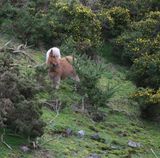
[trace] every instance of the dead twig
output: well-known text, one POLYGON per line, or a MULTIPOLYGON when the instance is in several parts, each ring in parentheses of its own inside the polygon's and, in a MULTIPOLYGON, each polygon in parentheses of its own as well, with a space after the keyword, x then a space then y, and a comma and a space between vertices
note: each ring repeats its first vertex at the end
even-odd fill
POLYGON ((153 154, 155 157, 155 158, 159 158, 158 157, 155 152, 154 152, 152 148, 150 149, 153 154))
POLYGON ((45 66, 46 63, 45 62, 41 64, 34 65, 34 69, 35 68, 39 66, 45 66))
POLYGON ((8 50, 13 52, 11 53, 17 53, 22 54, 28 57, 30 60, 31 61, 37 64, 39 63, 35 60, 34 59, 32 56, 27 53, 26 52, 25 50, 31 46, 27 46, 27 41, 25 44, 21 44, 16 47, 15 46, 11 47, 7 47, 7 46, 11 41, 12 40, 8 41, 1 49, 0 47, 0 51, 8 50))
MULTIPOLYGON (((51 138, 53 139, 50 139, 45 142, 39 145, 42 146, 43 146, 51 141, 56 140, 54 139, 56 138, 51 138)), ((62 137, 62 133, 61 135, 59 135, 56 139, 57 140, 62 137)))
POLYGON ((56 116, 51 120, 50 120, 48 124, 50 124, 59 116, 59 112, 61 103, 59 103, 59 99, 58 101, 56 98, 55 103, 54 105, 50 103, 46 102, 43 102, 48 105, 52 108, 55 107, 54 109, 56 112, 56 116))
POLYGON ((5 47, 10 44, 12 40, 9 41, 4 44, 5 45, 1 47, 0 50, 1 51, 5 50, 5 47))
POLYGON ((5 130, 1 136, 1 143, 5 145, 5 146, 11 150, 13 150, 11 146, 7 144, 4 140, 4 138, 5 130))
POLYGON ((14 50, 13 53, 21 53, 28 57, 30 60, 37 64, 38 62, 37 61, 33 59, 33 57, 29 55, 29 54, 22 50, 14 50))

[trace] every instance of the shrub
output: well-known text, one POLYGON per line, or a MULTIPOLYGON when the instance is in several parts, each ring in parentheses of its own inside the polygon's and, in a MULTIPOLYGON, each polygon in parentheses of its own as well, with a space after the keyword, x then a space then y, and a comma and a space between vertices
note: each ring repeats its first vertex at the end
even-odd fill
POLYGON ((105 107, 106 105, 106 104, 113 95, 115 92, 115 87, 113 87, 109 85, 104 88, 105 90, 100 89, 97 84, 98 84, 98 82, 101 77, 101 76, 105 70, 105 69, 104 65, 99 63, 97 64, 92 61, 85 56, 78 56, 75 65, 77 73, 79 76, 81 81, 80 82, 77 87, 77 92, 81 95, 83 100, 86 107, 91 107, 97 109, 100 107, 105 107))
POLYGON ((160 89, 156 90, 155 90, 148 88, 141 88, 136 92, 134 93, 132 97, 137 101, 139 102, 141 106, 142 116, 143 117, 147 119, 153 120, 160 121, 160 116, 159 118, 160 114, 160 89))
POLYGON ((156 89, 158 89, 160 84, 160 53, 156 54, 150 55, 147 55, 147 54, 135 60, 134 63, 131 68, 131 72, 132 72, 131 76, 134 81, 138 84, 138 86, 146 87, 147 86, 156 89))
POLYGON ((117 56, 122 58, 123 61, 127 64, 132 64, 135 59, 140 57, 147 52, 147 53, 152 54, 157 53, 155 52, 159 51, 159 30, 158 32, 159 26, 159 20, 160 12, 151 12, 151 13, 147 15, 145 19, 138 22, 134 22, 130 27, 130 30, 126 32, 125 32, 116 39, 115 38, 114 48, 117 56))
POLYGON ((139 33, 135 32, 131 34, 129 33, 123 34, 123 36, 117 38, 116 40, 115 51, 115 55, 120 56, 124 63, 125 64, 132 64, 135 59, 141 57, 146 51, 150 52, 152 48, 151 45, 151 40, 146 38, 140 37, 140 36, 139 33), (116 49, 117 44, 118 46, 116 49), (119 52, 118 50, 119 47, 119 52), (137 37, 138 35, 139 37, 137 37))
POLYGON ((148 12, 152 10, 157 10, 155 9, 157 8, 152 6, 154 5, 158 6, 158 2, 155 2, 158 0, 149 0, 141 1, 133 0, 127 1, 129 0, 123 0, 119 1, 115 0, 109 1, 111 0, 101 0, 102 2, 102 6, 106 7, 104 8, 120 7, 130 10, 130 12, 132 19, 137 20, 139 20, 143 18, 147 11, 148 12))
POLYGON ((43 134, 43 128, 45 124, 44 123, 40 118, 41 114, 41 105, 35 100, 34 99, 34 95, 36 92, 35 85, 33 79, 31 82, 29 78, 26 78, 19 73, 19 71, 18 67, 12 66, 13 61, 12 60, 9 55, 5 52, 7 54, 1 53, 0 58, 0 95, 0 127, 10 128, 11 129, 17 133, 23 134, 25 137, 29 137, 34 138, 43 134))
POLYGON ((126 29, 127 29, 131 21, 130 20, 130 14, 128 9, 126 9, 119 7, 115 7, 111 8, 102 12, 100 15, 101 20, 103 24, 103 33, 106 39, 115 37, 119 35, 126 29))
POLYGON ((64 31, 67 32, 67 36, 70 37, 72 37, 75 42, 78 49, 84 51, 92 47, 93 48, 94 48, 98 47, 101 43, 101 27, 100 22, 96 16, 96 15, 91 9, 84 6, 78 3, 73 3, 69 5, 67 4, 59 4, 58 7, 59 14, 63 15, 61 21, 63 21, 63 23, 64 31))
POLYGON ((55 0, 47 2, 49 3, 40 1, 36 2, 32 0, 32 1, 26 3, 22 10, 15 5, 9 2, 5 2, 0 13, 2 15, 1 30, 10 34, 11 34, 25 42, 27 41, 35 45, 42 45, 43 43, 47 46, 54 45, 60 46, 66 38, 72 37, 75 42, 78 49, 84 51, 89 49, 92 47, 93 49, 97 47, 101 44, 101 27, 100 22, 97 18, 95 13, 90 9, 77 2, 73 2, 69 3, 65 2, 62 3, 55 0))
POLYGON ((88 7, 91 8, 94 12, 98 12, 101 8, 102 7, 101 2, 101 0, 79 0, 83 5, 88 7))

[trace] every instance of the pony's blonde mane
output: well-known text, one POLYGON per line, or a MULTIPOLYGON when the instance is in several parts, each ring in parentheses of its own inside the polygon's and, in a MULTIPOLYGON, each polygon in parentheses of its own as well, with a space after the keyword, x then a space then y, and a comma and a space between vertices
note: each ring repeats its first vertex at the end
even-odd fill
POLYGON ((54 48, 51 48, 47 51, 46 56, 46 64, 47 62, 50 54, 52 51, 52 55, 56 56, 59 60, 61 58, 60 49, 56 47, 52 47, 54 48))

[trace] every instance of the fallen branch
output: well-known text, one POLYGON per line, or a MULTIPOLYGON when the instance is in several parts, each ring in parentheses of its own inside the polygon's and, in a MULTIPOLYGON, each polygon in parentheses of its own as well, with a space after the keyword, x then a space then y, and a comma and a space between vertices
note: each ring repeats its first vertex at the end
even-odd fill
POLYGON ((37 61, 32 58, 34 57, 32 57, 24 51, 22 50, 14 50, 13 53, 21 53, 28 57, 30 60, 37 64, 38 62, 37 61))
POLYGON ((45 62, 41 64, 34 65, 34 69, 35 68, 39 66, 45 66, 46 63, 45 62))
MULTIPOLYGON (((55 109, 54 109, 56 112, 56 116, 51 120, 50 120, 48 124, 50 124, 59 116, 59 112, 61 103, 60 104, 58 100, 56 100, 55 103, 55 109)), ((54 107, 53 104, 47 102, 43 102, 53 108, 54 107)))
MULTIPOLYGON (((50 139, 45 142, 39 145, 42 146, 43 146, 51 141, 56 140, 54 139, 56 138, 51 138, 53 139, 50 139)), ((56 139, 57 140, 61 137, 63 136, 61 135, 59 135, 56 139)))
POLYGON ((28 53, 27 54, 25 50, 31 46, 27 47, 27 41, 25 44, 21 44, 16 47, 15 46, 11 47, 6 47, 11 41, 12 40, 8 41, 1 49, 0 47, 0 51, 8 50, 13 52, 11 53, 18 53, 22 54, 26 56, 33 62, 37 64, 39 63, 35 60, 34 60, 32 56, 31 57, 28 53))
POLYGON ((4 139, 4 132, 1 136, 1 143, 5 145, 5 146, 11 150, 12 150, 12 147, 5 142, 4 139))
POLYGON ((153 154, 155 157, 155 158, 159 158, 158 157, 155 152, 154 152, 152 148, 150 149, 153 154))
POLYGON ((1 51, 3 51, 4 50, 6 46, 10 44, 12 40, 9 41, 4 44, 5 45, 1 47, 0 50, 1 51))

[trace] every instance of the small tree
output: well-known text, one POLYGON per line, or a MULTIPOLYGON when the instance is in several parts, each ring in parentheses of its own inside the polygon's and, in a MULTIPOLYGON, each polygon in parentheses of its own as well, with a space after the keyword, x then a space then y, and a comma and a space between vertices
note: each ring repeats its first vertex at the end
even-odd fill
POLYGON ((76 68, 77 74, 79 75, 81 82, 78 84, 77 91, 82 97, 83 100, 86 107, 90 107, 91 106, 93 108, 98 109, 98 107, 105 107, 106 104, 113 95, 115 92, 115 87, 112 87, 108 85, 108 87, 106 87, 105 91, 102 91, 97 85, 98 82, 101 77, 102 74, 104 73, 105 67, 103 64, 98 63, 98 64, 93 61, 89 59, 85 56, 79 56, 76 60, 75 66, 76 68))

